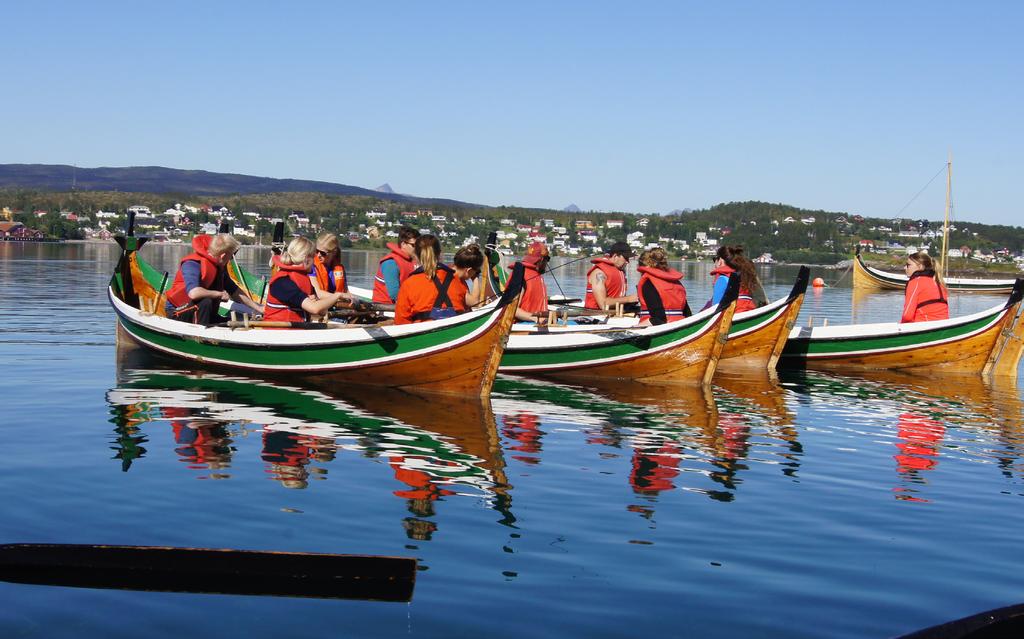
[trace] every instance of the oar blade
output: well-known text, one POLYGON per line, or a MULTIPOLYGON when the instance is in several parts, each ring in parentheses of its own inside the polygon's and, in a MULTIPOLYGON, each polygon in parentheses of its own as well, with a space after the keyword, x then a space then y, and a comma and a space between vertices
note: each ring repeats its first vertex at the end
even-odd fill
POLYGON ((177 592, 375 600, 410 602, 415 584, 416 559, 399 557, 165 547, 47 544, 10 544, 0 546, 0 579, 20 583, 77 587, 177 592))

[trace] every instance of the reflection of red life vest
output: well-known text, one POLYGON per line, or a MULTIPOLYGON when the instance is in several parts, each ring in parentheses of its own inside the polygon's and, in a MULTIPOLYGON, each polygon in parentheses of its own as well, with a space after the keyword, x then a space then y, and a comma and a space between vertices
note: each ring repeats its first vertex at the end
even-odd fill
POLYGON ((297 434, 284 431, 278 431, 264 430, 263 435, 263 451, 260 458, 264 461, 283 466, 294 467, 301 467, 307 465, 314 452, 297 434))
POLYGON ((389 463, 394 470, 395 478, 413 489, 394 491, 395 495, 402 498, 434 501, 443 496, 456 494, 454 492, 440 487, 428 473, 419 470, 411 469, 405 466, 406 457, 397 456, 389 458, 389 463))
MULTIPOLYGON (((508 447, 512 450, 533 455, 542 451, 541 440, 543 433, 539 427, 539 418, 531 413, 518 413, 513 415, 503 415, 502 419, 503 427, 502 432, 505 437, 515 440, 520 443, 508 447)), ((532 464, 539 463, 539 458, 520 455, 513 455, 514 459, 532 464)))
POLYGON ((667 442, 651 454, 638 448, 634 450, 631 473, 629 481, 635 492, 642 493, 660 492, 673 489, 674 485, 672 480, 679 475, 680 449, 677 445, 667 442))
POLYGON ((347 292, 348 290, 344 266, 339 264, 334 267, 331 272, 328 271, 321 256, 317 254, 314 259, 314 263, 313 268, 318 286, 322 291, 331 292, 347 292))
POLYGON ((925 470, 933 468, 937 463, 938 449, 946 429, 937 421, 922 415, 911 413, 900 414, 898 425, 898 437, 904 441, 896 443, 896 447, 903 453, 893 456, 897 460, 899 472, 907 472, 913 470, 925 470))
POLYGON ((402 251, 400 246, 389 242, 387 245, 391 252, 380 260, 377 272, 375 278, 372 302, 390 304, 396 301, 390 297, 383 275, 381 267, 386 260, 394 260, 399 269, 399 283, 401 284, 412 272, 415 268, 413 260, 402 251))
MULTIPOLYGON (((741 284, 735 310, 736 313, 756 309, 757 305, 749 289, 741 284)), ((718 268, 713 269, 709 274, 715 278, 717 283, 717 276, 728 278, 732 274, 737 271, 726 264, 718 268)))
POLYGON ((645 283, 649 281, 653 284, 659 295, 665 312, 667 322, 679 321, 685 317, 686 297, 686 291, 680 281, 684 275, 673 269, 663 270, 651 267, 642 266, 637 269, 642 275, 637 286, 638 297, 641 309, 639 315, 642 321, 649 323, 650 315, 642 290, 645 283))
POLYGON ((268 293, 266 301, 265 320, 270 321, 279 321, 302 322, 308 320, 308 315, 302 309, 296 310, 279 300, 273 295, 272 286, 278 280, 284 278, 290 279, 298 286, 301 291, 307 295, 313 295, 313 286, 303 265, 286 265, 280 262, 278 272, 273 275, 268 286, 268 293))
POLYGON ((519 306, 524 311, 535 314, 548 312, 548 298, 546 286, 543 276, 538 270, 536 264, 529 264, 524 262, 525 275, 524 280, 524 289, 519 306))
POLYGON ((219 426, 204 425, 193 428, 189 426, 188 422, 171 421, 175 442, 181 446, 175 450, 181 457, 182 461, 189 463, 191 468, 205 468, 207 463, 224 461, 227 456, 223 451, 229 450, 225 447, 218 450, 225 437, 219 426))
POLYGON ((186 290, 181 268, 185 261, 197 261, 200 265, 201 273, 199 286, 211 290, 224 290, 224 272, 208 250, 213 237, 209 235, 198 235, 192 240, 193 252, 186 256, 181 260, 171 288, 166 293, 168 301, 176 308, 188 305, 191 301, 186 290))
POLYGON ((599 270, 605 274, 605 291, 608 298, 624 296, 627 286, 626 276, 624 272, 616 267, 610 259, 601 257, 590 261, 595 265, 587 273, 587 285, 585 301, 585 308, 599 309, 596 299, 593 294, 590 277, 595 270, 599 270))

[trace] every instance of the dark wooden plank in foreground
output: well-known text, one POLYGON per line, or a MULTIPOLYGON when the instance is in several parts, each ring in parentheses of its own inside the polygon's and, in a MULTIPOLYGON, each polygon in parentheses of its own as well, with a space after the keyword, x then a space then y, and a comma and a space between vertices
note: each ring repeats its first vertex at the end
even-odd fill
POLYGON ((907 634, 896 639, 998 639, 1024 637, 1024 603, 988 611, 907 634))
POLYGON ((400 557, 165 547, 55 544, 0 544, 0 579, 20 583, 95 588, 181 592, 357 599, 404 602, 411 600, 415 583, 416 559, 400 557))

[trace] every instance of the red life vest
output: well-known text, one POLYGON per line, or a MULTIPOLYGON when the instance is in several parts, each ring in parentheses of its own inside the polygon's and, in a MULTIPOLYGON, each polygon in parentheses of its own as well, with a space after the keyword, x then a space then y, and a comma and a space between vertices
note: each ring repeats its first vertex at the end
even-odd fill
POLYGON ((591 274, 598 269, 605 274, 605 283, 606 297, 623 297, 627 287, 626 275, 610 259, 602 257, 590 261, 595 265, 587 273, 587 286, 585 300, 585 308, 599 309, 596 299, 593 294, 590 279, 591 274))
POLYGON ((266 301, 264 318, 268 321, 280 321, 301 322, 308 321, 308 314, 302 309, 296 310, 276 298, 272 291, 272 286, 277 280, 285 278, 291 279, 305 295, 312 295, 314 291, 308 272, 303 265, 286 265, 279 262, 279 270, 272 277, 268 286, 268 293, 266 301))
POLYGON ((642 275, 638 283, 637 288, 640 310, 639 316, 642 322, 650 323, 650 313, 647 302, 642 292, 645 282, 651 282, 657 291, 664 309, 667 322, 679 321, 685 317, 685 308, 687 303, 686 292, 681 282, 683 274, 673 269, 663 270, 651 267, 642 266, 637 268, 642 275))
POLYGON ((180 267, 187 261, 197 261, 200 265, 201 273, 199 286, 211 290, 224 290, 224 278, 225 272, 220 266, 217 261, 208 251, 213 236, 207 235, 198 235, 192 239, 193 252, 181 259, 172 285, 166 294, 168 300, 174 307, 179 308, 190 304, 192 300, 188 297, 182 272, 180 267))
POLYGON ((400 246, 390 242, 386 245, 391 251, 388 255, 384 256, 379 262, 378 270, 375 277, 374 288, 372 302, 390 304, 396 301, 390 297, 383 275, 381 267, 386 260, 394 260, 399 269, 399 279, 400 285, 414 271, 415 265, 412 259, 403 252, 400 246))
POLYGON ((948 304, 945 293, 936 281, 932 270, 914 272, 909 278, 905 292, 905 302, 901 322, 914 322, 936 320, 949 318, 948 304))
POLYGON ((314 259, 313 270, 319 287, 322 291, 331 292, 348 292, 344 266, 340 264, 336 265, 331 272, 328 271, 321 256, 317 254, 314 259))
POLYGON ((524 281, 524 290, 520 301, 519 308, 532 314, 548 312, 548 298, 546 286, 543 276, 538 270, 536 264, 524 263, 525 274, 524 281))
MULTIPOLYGON (((741 284, 737 301, 735 312, 738 313, 750 310, 757 309, 757 304, 749 289, 741 284)), ((713 269, 710 273, 711 277, 716 277, 721 276, 727 279, 732 274, 738 272, 727 265, 723 265, 722 267, 713 269)))

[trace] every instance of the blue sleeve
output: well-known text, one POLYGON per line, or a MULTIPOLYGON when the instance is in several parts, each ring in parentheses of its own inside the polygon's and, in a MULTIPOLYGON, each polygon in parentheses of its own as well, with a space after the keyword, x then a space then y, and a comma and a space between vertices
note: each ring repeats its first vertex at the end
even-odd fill
POLYGON ((711 301, 711 305, 716 305, 720 303, 723 298, 728 287, 729 279, 728 277, 719 275, 714 284, 712 300, 711 301))
POLYGON ((194 288, 200 285, 201 269, 199 262, 194 260, 188 260, 182 263, 181 268, 182 275, 185 286, 186 294, 194 288))
POLYGON ((400 286, 400 271, 394 259, 387 259, 381 265, 381 270, 389 295, 392 300, 396 300, 400 286))
POLYGON ((303 301, 309 297, 291 280, 287 278, 282 278, 275 281, 270 288, 270 292, 276 299, 285 304, 294 310, 301 311, 303 301))

